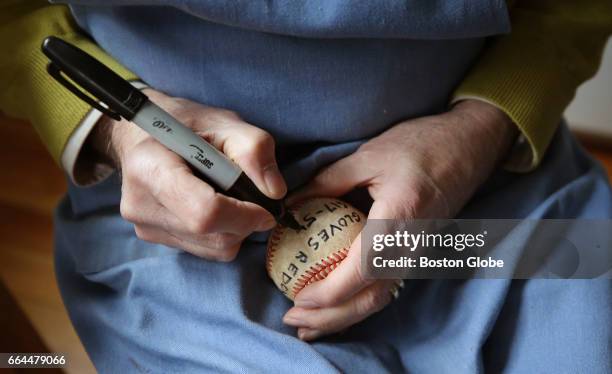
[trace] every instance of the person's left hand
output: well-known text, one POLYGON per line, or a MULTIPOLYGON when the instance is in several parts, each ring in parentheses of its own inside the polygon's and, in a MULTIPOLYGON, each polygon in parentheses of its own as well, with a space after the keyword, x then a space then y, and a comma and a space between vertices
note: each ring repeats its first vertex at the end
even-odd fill
MULTIPOLYGON (((507 151, 517 135, 517 128, 504 113, 492 105, 477 100, 464 100, 445 113, 402 122, 364 144, 353 154, 332 164, 319 173, 307 186, 290 197, 289 203, 315 196, 335 197, 343 195, 357 187, 366 187, 374 201, 367 219, 448 218, 455 216, 466 203, 480 184, 484 182, 507 151)), ((340 331, 366 318, 386 306, 392 299, 391 291, 394 281, 363 278, 360 261, 361 241, 359 235, 352 245, 346 259, 323 280, 311 284, 297 294, 294 306, 284 316, 284 323, 298 328, 298 337, 303 340, 312 340, 324 335, 340 331)))

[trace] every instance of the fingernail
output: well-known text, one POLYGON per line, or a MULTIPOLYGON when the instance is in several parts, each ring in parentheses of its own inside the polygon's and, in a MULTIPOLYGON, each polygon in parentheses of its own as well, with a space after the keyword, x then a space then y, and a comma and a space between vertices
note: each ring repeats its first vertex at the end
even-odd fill
POLYGON ((270 230, 275 227, 277 223, 275 219, 273 218, 269 218, 265 220, 258 226, 257 232, 258 231, 266 231, 270 230))
POLYGON ((319 305, 317 303, 310 299, 297 299, 294 301, 294 305, 297 307, 305 308, 310 309, 319 307, 319 305))
POLYGON ((302 312, 294 307, 295 308, 292 308, 284 315, 283 320, 284 323, 290 325, 297 327, 306 327, 308 326, 302 318, 301 313, 302 315, 302 312))
POLYGON ((305 328, 301 328, 299 329, 298 330, 298 338, 301 340, 306 341, 313 340, 317 338, 321 335, 320 331, 312 329, 305 328))
POLYGON ((275 196, 279 196, 285 193, 285 185, 284 181, 276 164, 271 164, 265 168, 264 173, 264 181, 267 189, 269 193, 275 196))
POLYGON ((302 319, 292 316, 288 315, 285 315, 283 318, 283 323, 289 325, 297 327, 300 326, 306 326, 306 325, 302 319))

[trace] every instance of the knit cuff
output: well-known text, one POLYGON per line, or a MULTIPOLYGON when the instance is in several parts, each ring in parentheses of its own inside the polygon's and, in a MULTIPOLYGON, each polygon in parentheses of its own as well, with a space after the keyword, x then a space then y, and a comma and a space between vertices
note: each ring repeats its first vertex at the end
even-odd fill
POLYGON ((523 33, 519 31, 507 36, 500 37, 492 43, 460 86, 456 89, 452 100, 457 101, 466 98, 480 98, 493 104, 505 112, 520 130, 521 135, 505 165, 506 169, 517 172, 526 172, 534 169, 540 162, 555 132, 565 108, 573 98, 578 83, 565 66, 555 46, 533 34, 523 33))

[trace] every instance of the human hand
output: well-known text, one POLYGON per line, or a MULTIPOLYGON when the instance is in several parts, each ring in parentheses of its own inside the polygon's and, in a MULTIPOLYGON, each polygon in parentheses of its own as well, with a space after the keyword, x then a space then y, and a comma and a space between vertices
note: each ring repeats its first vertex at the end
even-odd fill
MULTIPOLYGON (((252 232, 270 230, 276 223, 273 216, 263 208, 253 203, 241 201, 218 193, 209 185, 194 175, 182 158, 166 148, 137 126, 125 120, 118 122, 106 117, 96 127, 91 140, 93 148, 109 157, 122 172, 122 191, 120 209, 122 217, 134 224, 136 235, 141 239, 182 249, 198 256, 213 260, 230 261, 237 255, 242 240, 252 232)), ((269 197, 278 199, 285 196, 287 187, 276 164, 273 139, 268 133, 241 120, 237 114, 227 110, 204 106, 185 99, 170 97, 148 88, 145 92, 150 99, 236 162, 261 191, 269 197)))
MULTIPOLYGON (((289 203, 313 196, 339 197, 358 187, 366 187, 374 201, 367 219, 449 218, 457 214, 479 186, 486 179, 509 148, 517 134, 516 127, 504 113, 490 104, 474 100, 467 100, 459 103, 446 113, 402 122, 364 144, 353 154, 325 168, 304 188, 290 197, 289 203)), ((365 279, 361 267, 361 239, 359 235, 352 244, 348 255, 339 266, 324 279, 308 286, 297 294, 294 307, 287 312, 284 318, 284 323, 297 327, 299 339, 310 340, 345 329, 380 310, 392 300, 391 291, 395 281, 365 279)))

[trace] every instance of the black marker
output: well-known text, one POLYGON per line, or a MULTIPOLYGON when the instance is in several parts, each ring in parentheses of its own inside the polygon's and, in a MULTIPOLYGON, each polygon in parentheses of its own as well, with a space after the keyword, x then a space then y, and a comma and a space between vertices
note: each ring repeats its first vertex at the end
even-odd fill
POLYGON ((279 224, 298 230, 302 228, 292 215, 286 210, 282 200, 275 200, 265 196, 243 172, 239 167, 222 153, 158 106, 151 102, 147 96, 87 53, 72 45, 56 37, 48 37, 43 41, 42 51, 51 61, 47 66, 47 71, 59 82, 84 101, 115 120, 125 119, 133 122, 165 146, 186 160, 194 169, 228 195, 244 201, 252 202, 261 206, 273 214, 279 224), (62 73, 68 77, 94 97, 107 106, 105 107, 76 87, 65 78, 62 73))

